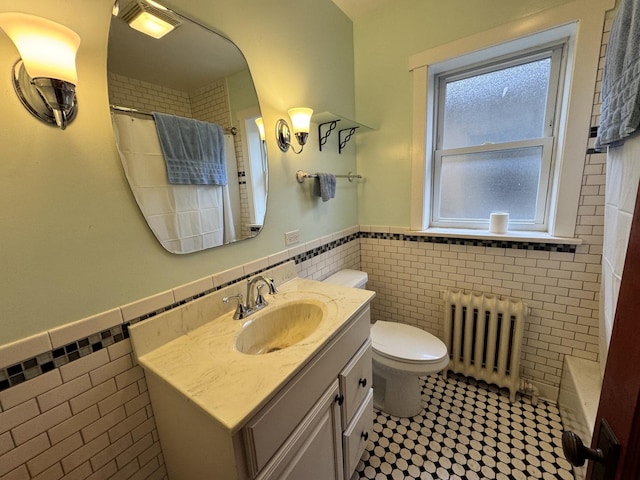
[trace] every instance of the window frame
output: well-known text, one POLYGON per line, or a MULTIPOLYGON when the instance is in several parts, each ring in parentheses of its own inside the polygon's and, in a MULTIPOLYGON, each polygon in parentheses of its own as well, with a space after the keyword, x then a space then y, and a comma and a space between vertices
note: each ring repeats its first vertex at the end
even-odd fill
POLYGON ((551 42, 568 36, 567 63, 567 79, 563 85, 565 94, 561 100, 560 116, 562 124, 559 128, 554 153, 553 175, 554 181, 550 187, 551 195, 548 224, 546 232, 523 232, 516 237, 560 241, 574 238, 586 152, 591 124, 594 91, 600 57, 602 34, 607 11, 615 6, 615 0, 576 0, 562 5, 416 54, 410 57, 409 64, 413 82, 411 166, 411 216, 410 231, 432 235, 466 237, 493 237, 488 231, 430 227, 431 172, 433 155, 426 152, 433 152, 434 75, 440 72, 462 67, 491 58, 551 42))
POLYGON ((534 218, 533 222, 510 220, 510 229, 518 230, 546 231, 548 227, 549 210, 551 191, 554 144, 557 133, 563 90, 561 81, 564 77, 566 70, 566 57, 564 53, 568 47, 568 38, 564 38, 557 42, 540 46, 472 65, 464 68, 441 72, 434 76, 434 146, 431 181, 430 225, 435 227, 456 228, 488 228, 488 220, 478 221, 440 217, 440 190, 442 159, 445 156, 503 151, 538 146, 542 148, 539 184, 534 218), (508 142, 442 149, 444 122, 444 104, 447 84, 461 80, 541 60, 547 58, 551 60, 543 130, 543 136, 535 139, 517 140, 508 142))

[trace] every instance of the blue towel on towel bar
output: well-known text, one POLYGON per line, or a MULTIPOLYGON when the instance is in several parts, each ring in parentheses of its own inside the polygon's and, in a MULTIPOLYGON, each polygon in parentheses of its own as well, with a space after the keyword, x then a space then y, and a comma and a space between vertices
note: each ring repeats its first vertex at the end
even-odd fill
POLYGON ((224 143, 224 133, 221 126, 197 120, 153 112, 154 119, 166 165, 169 184, 227 185, 224 143))
POLYGON ((619 143, 637 130, 640 124, 640 0, 622 0, 612 26, 606 53, 602 85, 602 100, 600 124, 596 141, 596 147, 619 143))
POLYGON ((335 175, 328 173, 317 173, 314 182, 314 186, 313 191, 314 195, 321 197, 324 203, 330 199, 334 198, 335 195, 336 179, 335 175))

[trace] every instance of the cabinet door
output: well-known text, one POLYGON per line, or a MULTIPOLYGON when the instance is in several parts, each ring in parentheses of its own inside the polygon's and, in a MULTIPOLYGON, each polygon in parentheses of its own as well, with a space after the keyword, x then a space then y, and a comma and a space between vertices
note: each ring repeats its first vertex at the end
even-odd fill
POLYGON ((333 480, 344 480, 341 432, 340 408, 336 400, 339 393, 338 382, 336 379, 322 396, 311 411, 281 449, 258 477, 259 480, 308 480, 312 479, 333 480))

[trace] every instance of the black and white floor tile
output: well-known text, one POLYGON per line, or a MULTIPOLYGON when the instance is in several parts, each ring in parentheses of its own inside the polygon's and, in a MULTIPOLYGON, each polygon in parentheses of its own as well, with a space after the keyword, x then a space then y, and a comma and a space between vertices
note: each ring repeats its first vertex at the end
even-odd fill
POLYGON ((561 445, 562 428, 558 408, 541 400, 534 408, 526 398, 510 402, 507 392, 469 378, 450 374, 446 382, 441 375, 432 375, 424 378, 423 399, 425 410, 414 418, 398 418, 376 410, 373 429, 365 452, 352 479, 397 480, 417 479, 424 480, 527 480, 532 479, 555 480, 573 480, 571 466, 564 458, 561 445))

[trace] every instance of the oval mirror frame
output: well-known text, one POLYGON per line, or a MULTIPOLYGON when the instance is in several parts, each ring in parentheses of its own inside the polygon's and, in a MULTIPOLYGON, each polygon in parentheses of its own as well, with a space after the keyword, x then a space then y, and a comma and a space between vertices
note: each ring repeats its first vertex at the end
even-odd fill
POLYGON ((261 138, 256 120, 261 118, 259 102, 248 65, 240 49, 229 39, 176 12, 142 0, 120 1, 120 11, 113 15, 110 29, 107 64, 109 99, 116 142, 126 176, 135 199, 147 223, 162 246, 171 253, 189 253, 255 237, 262 229, 266 212, 268 189, 268 165, 265 142, 261 138), (224 160, 226 172, 226 184, 169 184, 167 169, 152 112, 206 122, 208 128, 220 128, 224 134, 224 160), (176 25, 173 30, 157 40, 129 26, 140 8, 176 25))

